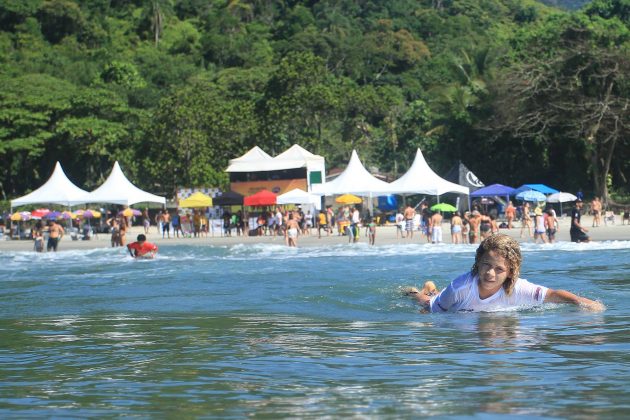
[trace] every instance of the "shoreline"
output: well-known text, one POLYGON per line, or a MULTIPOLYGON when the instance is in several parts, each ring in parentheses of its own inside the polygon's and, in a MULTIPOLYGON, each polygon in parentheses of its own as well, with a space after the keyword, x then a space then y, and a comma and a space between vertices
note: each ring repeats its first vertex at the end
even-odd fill
MULTIPOLYGON (((158 234, 156 225, 151 227, 147 235, 147 240, 154 243, 160 247, 166 245, 225 246, 260 244, 266 244, 287 246, 283 236, 237 236, 225 237, 218 234, 195 238, 163 238, 158 234)), ((581 223, 589 229, 587 233, 593 241, 625 241, 630 240, 630 225, 621 225, 621 219, 615 224, 610 224, 592 228, 592 217, 584 215, 581 223)), ((397 230, 395 225, 377 226, 375 246, 402 244, 428 244, 426 237, 418 231, 414 231, 413 239, 397 238, 397 230)), ((110 234, 99 234, 89 240, 71 240, 69 236, 65 235, 60 242, 58 252, 73 250, 85 250, 111 247, 110 234)), ((346 244, 350 245, 347 236, 338 235, 335 229, 332 235, 318 238, 316 229, 312 229, 312 234, 304 236, 300 235, 297 242, 298 247, 313 247, 346 244)), ((32 240, 9 240, 5 238, 0 240, 0 251, 30 251, 34 252, 32 240)), ((513 229, 500 229, 500 232, 509 235, 521 243, 534 243, 533 239, 524 232, 524 236, 520 237, 521 229, 518 221, 513 229)), ((556 237, 556 242, 570 242, 569 227, 570 219, 566 217, 560 220, 560 227, 556 237)), ((127 243, 133 242, 138 234, 144 233, 144 228, 140 226, 134 226, 127 232, 127 243)), ((451 245, 450 223, 442 223, 443 243, 451 245)), ((365 234, 365 228, 361 228, 359 243, 368 244, 368 239, 365 234)))

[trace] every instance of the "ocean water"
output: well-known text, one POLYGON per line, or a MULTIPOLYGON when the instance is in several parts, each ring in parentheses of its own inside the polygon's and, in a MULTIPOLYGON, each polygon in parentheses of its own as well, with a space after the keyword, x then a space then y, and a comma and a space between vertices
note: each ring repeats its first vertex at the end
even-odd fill
POLYGON ((519 415, 529 418, 620 418, 630 413, 630 241, 577 244, 523 245, 522 278, 554 288, 562 288, 604 302, 608 309, 603 313, 588 313, 563 304, 493 313, 423 314, 401 291, 431 278, 441 288, 472 266, 475 246, 414 244, 370 247, 364 244, 292 249, 277 245, 205 246, 163 246, 156 260, 134 261, 119 248, 39 254, 20 252, 0 253, 0 418, 152 417, 291 418, 351 417, 372 418, 424 417, 493 418, 519 415))

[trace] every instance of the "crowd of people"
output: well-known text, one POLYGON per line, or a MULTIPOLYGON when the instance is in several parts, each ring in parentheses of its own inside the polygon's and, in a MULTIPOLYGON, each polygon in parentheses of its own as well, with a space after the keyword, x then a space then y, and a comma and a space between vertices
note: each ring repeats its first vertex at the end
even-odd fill
MULTIPOLYGON (((449 229, 451 244, 476 244, 503 229, 520 229, 520 237, 538 243, 554 243, 560 228, 559 218, 551 205, 543 207, 524 202, 517 208, 511 201, 505 206, 502 221, 498 220, 496 214, 473 204, 471 211, 448 213, 449 218, 445 219, 441 211, 430 209, 424 200, 415 207, 408 205, 389 216, 381 215, 374 217, 359 206, 342 205, 335 208, 330 205, 319 211, 304 210, 299 206, 278 206, 249 213, 242 209, 232 212, 225 208, 218 214, 211 214, 208 209, 189 209, 160 210, 151 216, 147 208, 140 214, 145 235, 149 233, 152 226, 156 226, 157 232, 162 238, 207 237, 211 229, 219 229, 222 236, 283 236, 288 246, 296 246, 299 236, 314 235, 313 229, 319 238, 336 234, 346 236, 351 243, 359 242, 362 231, 372 246, 376 243, 377 225, 382 225, 385 218, 395 223, 396 236, 402 240, 412 240, 416 234, 428 243, 438 244, 443 242, 444 230, 449 229)), ((40 220, 33 226, 31 236, 35 243, 34 249, 39 252, 45 250, 56 251, 60 240, 66 232, 60 223, 40 220)), ((110 233, 112 247, 125 247, 126 234, 135 218, 119 212, 114 216, 108 211, 108 218, 93 228, 110 233)), ((587 227, 581 223, 584 203, 579 197, 575 202, 570 213, 570 237, 573 242, 590 242, 587 227)), ((614 216, 602 212, 602 203, 596 196, 589 204, 593 227, 601 226, 602 221, 614 223, 614 216)), ((82 222, 86 229, 80 239, 89 239, 94 231, 87 220, 75 220, 80 233, 82 222)), ((621 225, 630 224, 630 211, 626 209, 621 215, 621 225)), ((75 240, 77 228, 70 232, 75 240)))

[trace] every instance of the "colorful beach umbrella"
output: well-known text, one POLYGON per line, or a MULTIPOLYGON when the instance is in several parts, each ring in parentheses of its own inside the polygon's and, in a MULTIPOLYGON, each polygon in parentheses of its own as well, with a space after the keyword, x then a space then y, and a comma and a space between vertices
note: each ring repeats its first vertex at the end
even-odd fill
POLYGON ((42 218, 44 218, 50 220, 55 220, 58 218, 60 218, 62 213, 58 211, 51 211, 42 218))
POLYGON ((46 208, 39 208, 41 209, 37 209, 32 212, 31 215, 33 218, 40 219, 47 215, 49 212, 50 214, 50 210, 46 208))
POLYGON ((143 213, 142 212, 138 210, 130 208, 127 208, 118 213, 120 214, 118 215, 122 215, 126 217, 139 216, 143 213))
POLYGON ((457 208, 447 203, 440 203, 433 205, 430 209, 433 211, 452 212, 456 212, 457 208))
POLYGON ((536 202, 542 202, 546 201, 546 196, 542 193, 538 191, 532 190, 528 190, 530 191, 523 191, 517 194, 516 198, 523 201, 536 202))
POLYGON ((340 204, 358 204, 362 203, 362 199, 359 197, 352 194, 345 194, 336 198, 335 201, 336 202, 340 204))
POLYGON ((10 221, 26 221, 31 219, 31 213, 26 211, 22 211, 24 212, 17 212, 11 215, 10 219, 12 220, 10 221))
POLYGON ((69 211, 63 211, 58 218, 61 218, 65 220, 70 219, 76 219, 77 217, 76 215, 69 211))

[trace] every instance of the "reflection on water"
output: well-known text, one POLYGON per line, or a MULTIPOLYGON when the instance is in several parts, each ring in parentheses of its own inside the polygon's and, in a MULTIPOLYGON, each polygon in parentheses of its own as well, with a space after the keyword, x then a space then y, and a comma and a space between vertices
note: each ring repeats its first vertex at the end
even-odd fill
POLYGON ((563 305, 499 313, 422 315, 400 292, 403 285, 420 284, 429 276, 441 287, 471 265, 474 249, 424 246, 325 248, 290 250, 261 246, 225 248, 165 247, 159 260, 136 262, 113 250, 62 254, 35 260, 18 253, 0 256, 0 417, 175 416, 184 410, 188 416, 245 417, 394 417, 516 415, 550 417, 621 417, 626 415, 630 381, 629 311, 626 304, 630 246, 604 244, 587 252, 561 244, 557 247, 529 246, 525 250, 524 277, 555 288, 566 288, 604 301, 609 309, 603 314, 584 313, 563 305))

